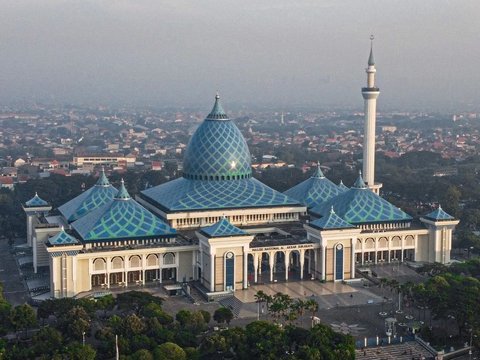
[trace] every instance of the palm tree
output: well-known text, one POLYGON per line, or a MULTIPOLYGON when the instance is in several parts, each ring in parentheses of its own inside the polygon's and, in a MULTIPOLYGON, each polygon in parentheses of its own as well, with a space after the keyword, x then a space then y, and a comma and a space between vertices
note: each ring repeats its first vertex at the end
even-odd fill
POLYGON ((317 302, 312 298, 313 299, 309 299, 305 302, 305 306, 306 310, 310 311, 312 315, 311 316, 311 327, 313 327, 315 314, 317 313, 319 306, 317 302))

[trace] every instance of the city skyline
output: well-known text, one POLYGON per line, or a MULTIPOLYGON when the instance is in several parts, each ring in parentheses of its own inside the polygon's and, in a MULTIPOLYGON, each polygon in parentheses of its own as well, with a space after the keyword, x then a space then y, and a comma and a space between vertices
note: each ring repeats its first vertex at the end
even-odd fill
POLYGON ((287 109, 293 106, 325 108, 362 108, 360 89, 365 82, 364 73, 368 56, 370 34, 374 33, 379 86, 383 89, 378 111, 391 109, 462 110, 475 109, 475 95, 480 89, 480 75, 475 69, 480 52, 475 45, 480 26, 473 19, 480 6, 473 1, 409 1, 385 3, 378 1, 358 2, 266 1, 259 3, 248 1, 240 5, 235 2, 206 1, 201 3, 150 1, 45 1, 40 5, 32 0, 20 2, 3 1, 0 19, 0 48, 4 56, 0 60, 0 105, 15 102, 39 102, 56 103, 171 106, 204 106, 217 88, 230 106, 267 106, 287 109))

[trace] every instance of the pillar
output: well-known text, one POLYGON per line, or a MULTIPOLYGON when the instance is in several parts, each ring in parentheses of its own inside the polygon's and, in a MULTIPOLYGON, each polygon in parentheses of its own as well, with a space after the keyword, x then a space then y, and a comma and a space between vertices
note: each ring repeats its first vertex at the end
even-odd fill
POLYGON ((247 289, 248 285, 248 253, 247 253, 245 248, 244 247, 243 256, 243 288, 246 289, 247 289))
POLYGON ((326 279, 326 246, 322 246, 322 273, 321 278, 324 282, 326 279))
POLYGON ((285 255, 284 261, 285 267, 285 280, 288 281, 289 277, 289 273, 288 275, 289 269, 289 259, 290 253, 291 252, 287 251, 283 254, 285 255))
POLYGON ((405 236, 402 236, 401 239, 401 253, 400 260, 403 264, 404 258, 404 248, 405 236))
POLYGON ((304 268, 305 254, 305 250, 300 250, 300 279, 303 280, 304 274, 304 268))
POLYGON ((352 279, 355 278, 355 259, 356 253, 355 255, 356 245, 356 238, 355 238, 351 240, 351 271, 350 269, 352 279))
POLYGON ((312 275, 312 279, 315 279, 317 274, 318 264, 318 249, 313 249, 314 259, 314 265, 312 275))
POLYGON ((258 254, 256 253, 252 256, 254 257, 253 261, 254 271, 254 283, 257 283, 258 281, 258 272, 257 274, 258 268, 258 254))
POLYGON ((210 256, 210 291, 213 292, 215 291, 214 284, 215 283, 214 276, 214 265, 215 257, 212 253, 210 256))
POLYGON ((275 253, 269 253, 269 257, 270 275, 270 282, 273 282, 273 278, 274 272, 273 274, 274 269, 275 257, 275 253))

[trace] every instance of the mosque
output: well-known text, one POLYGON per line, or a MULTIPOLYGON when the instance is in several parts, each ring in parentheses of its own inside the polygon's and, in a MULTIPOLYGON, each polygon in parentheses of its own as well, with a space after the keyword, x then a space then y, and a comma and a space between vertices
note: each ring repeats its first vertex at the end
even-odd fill
POLYGON ((32 247, 34 271, 48 266, 50 275, 50 296, 56 298, 76 296, 81 293, 101 289, 159 284, 167 289, 192 281, 203 289, 206 295, 229 293, 247 288, 253 284, 295 280, 347 281, 356 277, 356 267, 371 264, 411 261, 449 263, 452 233, 459 221, 439 208, 418 219, 413 218, 381 197, 379 191, 382 185, 374 181, 376 102, 380 90, 375 86, 375 62, 371 48, 367 70, 367 87, 362 88, 365 105, 365 125, 363 172, 351 187, 335 184, 325 177, 319 165, 311 177, 283 193, 278 192, 252 177, 251 156, 244 137, 223 109, 218 94, 212 110, 191 138, 185 153, 182 177, 143 191, 133 199, 122 182, 118 189, 112 186, 103 172, 94 186, 58 208, 58 215, 51 215, 52 206, 37 195, 23 205, 27 218, 27 244, 32 247))

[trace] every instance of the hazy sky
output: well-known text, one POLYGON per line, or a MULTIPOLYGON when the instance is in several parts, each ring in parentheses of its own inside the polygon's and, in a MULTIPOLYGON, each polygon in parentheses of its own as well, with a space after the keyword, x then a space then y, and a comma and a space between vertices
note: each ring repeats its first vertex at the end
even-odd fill
POLYGON ((369 35, 374 32, 376 38, 374 43, 378 85, 381 89, 379 108, 419 109, 452 108, 461 110, 480 107, 480 0, 169 0, 0 0, 0 105, 14 101, 47 101, 96 104, 195 105, 210 107, 214 93, 219 88, 226 105, 273 105, 287 110, 292 105, 341 106, 362 107, 360 88, 366 83, 365 68, 369 50, 369 35))

